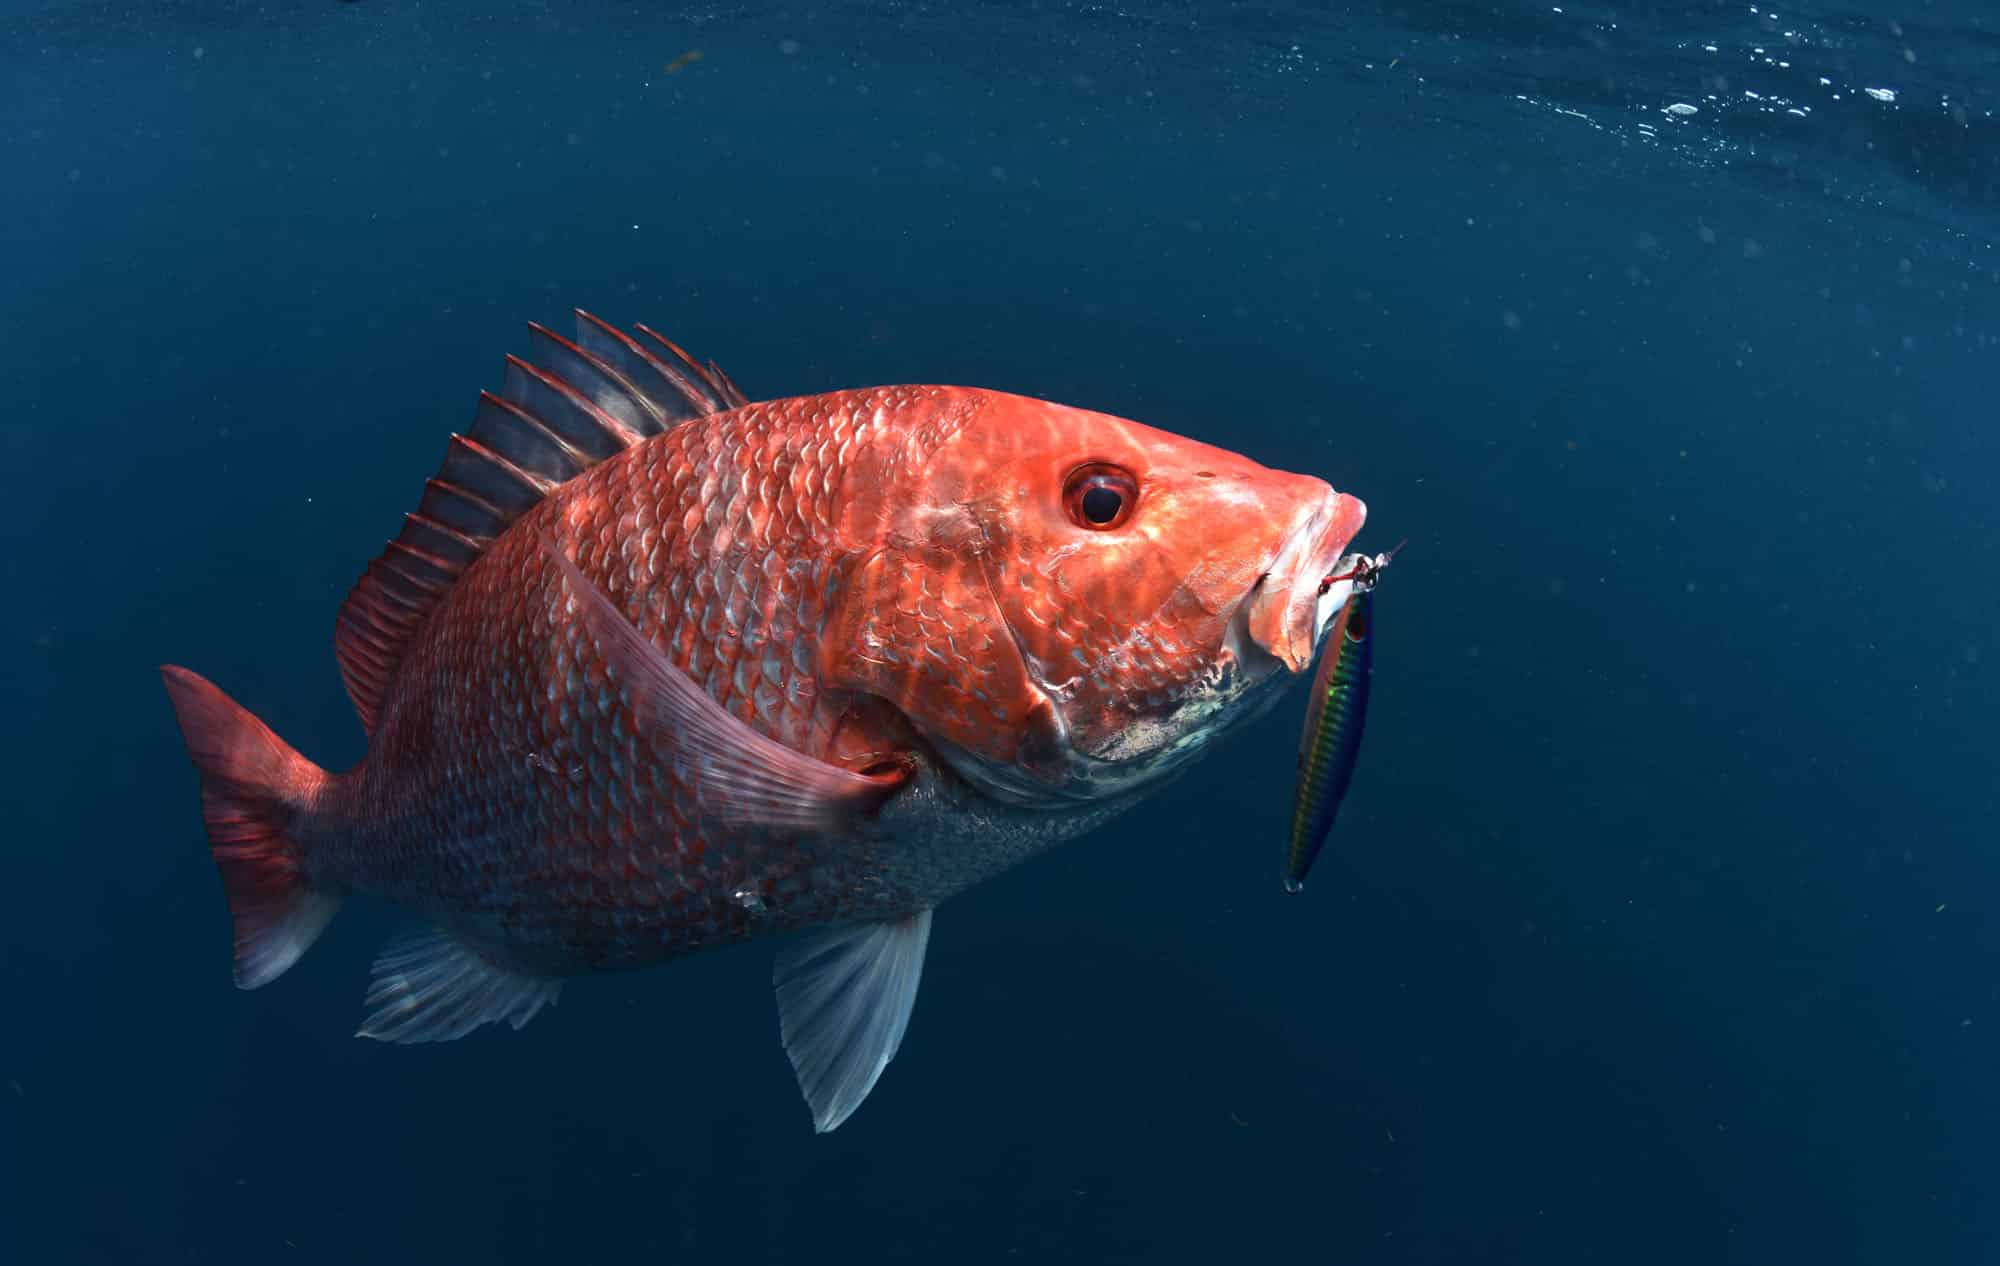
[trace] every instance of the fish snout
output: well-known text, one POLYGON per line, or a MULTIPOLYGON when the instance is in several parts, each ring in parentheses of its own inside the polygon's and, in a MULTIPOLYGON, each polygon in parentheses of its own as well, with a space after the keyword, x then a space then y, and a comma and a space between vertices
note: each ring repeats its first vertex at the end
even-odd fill
POLYGON ((1359 498, 1328 488, 1324 497, 1303 507, 1265 572, 1248 597, 1247 631, 1254 642, 1294 673, 1302 672, 1312 663, 1322 622, 1318 610, 1322 579, 1333 572, 1346 547, 1365 522, 1366 506, 1359 498))

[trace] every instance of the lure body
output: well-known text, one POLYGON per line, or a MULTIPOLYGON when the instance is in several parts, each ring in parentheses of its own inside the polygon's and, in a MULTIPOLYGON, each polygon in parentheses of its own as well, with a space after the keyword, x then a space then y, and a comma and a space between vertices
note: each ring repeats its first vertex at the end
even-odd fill
POLYGON ((1388 557, 1361 559, 1355 565, 1352 591, 1336 616, 1314 678, 1299 751, 1290 840, 1286 856, 1284 888, 1296 894, 1327 839, 1354 772, 1364 729, 1372 670, 1372 588, 1376 576, 1388 557))

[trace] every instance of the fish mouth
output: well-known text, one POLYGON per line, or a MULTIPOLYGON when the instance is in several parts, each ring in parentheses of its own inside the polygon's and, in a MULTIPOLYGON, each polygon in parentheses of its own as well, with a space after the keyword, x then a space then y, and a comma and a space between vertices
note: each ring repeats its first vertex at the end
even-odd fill
POLYGON ((1354 584, 1339 581, 1322 594, 1319 581, 1332 573, 1366 516, 1366 506, 1357 498, 1329 489, 1301 509, 1259 576, 1229 614, 1219 653, 1198 680, 1187 683, 1168 710, 1128 720, 1089 748, 1075 746, 1063 728, 1062 709, 1045 684, 1038 683, 1058 730, 1050 735, 1045 759, 1030 767, 1014 761, 994 761, 930 735, 947 767, 988 798, 1020 807, 1041 810, 1126 802, 1186 766, 1218 738, 1260 715, 1277 701, 1288 678, 1277 671, 1281 666, 1298 675, 1311 665, 1320 638, 1354 584))
POLYGON ((1249 641, 1296 675, 1312 664, 1319 638, 1350 586, 1337 585, 1322 593, 1320 581, 1333 572, 1344 550, 1366 520, 1366 505, 1357 497, 1328 489, 1327 495, 1304 511, 1238 612, 1249 641))

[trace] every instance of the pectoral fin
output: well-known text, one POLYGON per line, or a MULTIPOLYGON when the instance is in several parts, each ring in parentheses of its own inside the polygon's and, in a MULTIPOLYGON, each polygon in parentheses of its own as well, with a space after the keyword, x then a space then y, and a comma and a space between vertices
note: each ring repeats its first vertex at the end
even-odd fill
POLYGON ((638 726, 667 740, 730 824, 826 832, 837 831, 874 811, 907 780, 903 775, 870 776, 844 770, 784 746, 731 715, 648 638, 546 537, 542 542, 545 553, 564 578, 576 610, 630 700, 638 726))
POLYGON ((863 1102, 900 1046, 917 993, 931 924, 930 909, 904 918, 813 933, 780 949, 774 973, 782 1039, 820 1134, 835 1129, 863 1102))

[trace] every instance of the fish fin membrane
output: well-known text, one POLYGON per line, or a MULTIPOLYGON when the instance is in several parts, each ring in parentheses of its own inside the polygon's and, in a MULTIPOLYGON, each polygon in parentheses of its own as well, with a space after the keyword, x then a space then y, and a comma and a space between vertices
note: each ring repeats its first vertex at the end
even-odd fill
POLYGON ((311 946, 339 908, 340 895, 315 889, 308 883, 301 851, 293 833, 332 777, 294 751, 262 722, 206 679, 182 667, 162 666, 162 678, 200 780, 203 817, 234 924, 234 978, 240 989, 255 989, 281 976, 311 946))
POLYGON ((578 614, 612 670, 613 680, 627 691, 639 731, 660 739, 708 807, 730 826, 825 833, 836 832, 873 813, 908 780, 904 774, 862 775, 816 759, 768 738, 728 712, 645 635, 550 541, 543 539, 543 550, 564 578, 578 614))
POLYGON ((642 342, 577 309, 575 341, 531 323, 532 362, 509 355, 499 392, 482 392, 471 427, 450 437, 443 462, 401 531, 352 589, 336 620, 335 649, 344 685, 366 731, 373 732, 385 693, 412 635, 458 577, 508 525, 557 487, 590 467, 687 420, 748 403, 732 381, 712 364, 705 368, 676 345, 640 325, 642 342))
POLYGON ((908 917, 815 932, 779 949, 774 972, 782 1039, 819 1134, 834 1130, 860 1106, 900 1047, 917 994, 933 915, 927 909, 908 917))
POLYGON ((556 1004, 562 980, 535 976, 498 966, 450 934, 433 929, 392 943, 376 960, 366 1002, 368 1012, 356 1036, 403 1044, 456 1040, 483 1024, 505 1021, 518 1031, 546 1005, 556 1004))

